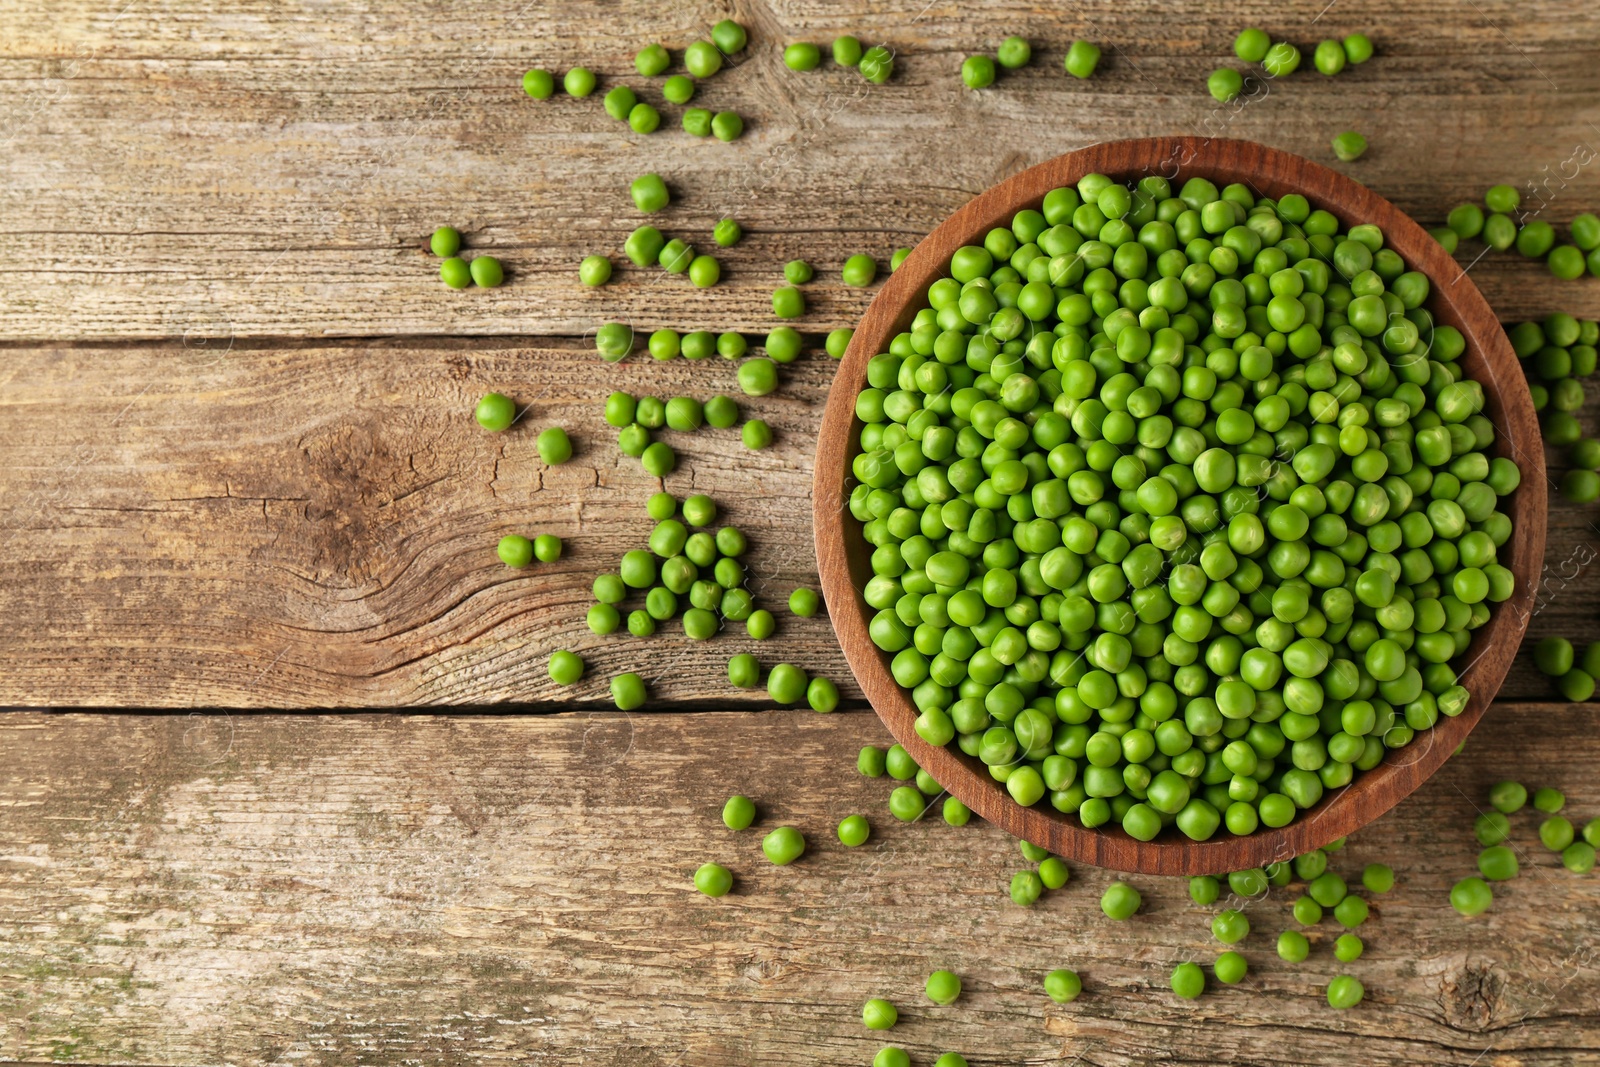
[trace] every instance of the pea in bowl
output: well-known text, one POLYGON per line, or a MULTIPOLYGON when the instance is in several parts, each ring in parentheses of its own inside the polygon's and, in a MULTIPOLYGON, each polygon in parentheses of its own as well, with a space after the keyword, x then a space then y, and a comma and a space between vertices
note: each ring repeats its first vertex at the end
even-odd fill
POLYGON ((868 308, 833 382, 819 440, 813 500, 819 571, 830 614, 856 678, 895 738, 952 796, 1007 831, 1068 858, 1152 875, 1216 873, 1287 859, 1350 833, 1392 807, 1449 758, 1484 712, 1510 666, 1533 604, 1545 535, 1545 476, 1537 421, 1518 362, 1488 305, 1462 270, 1428 234, 1386 200, 1323 166, 1249 142, 1160 137, 1098 145, 1035 166, 974 198, 919 244, 868 308))

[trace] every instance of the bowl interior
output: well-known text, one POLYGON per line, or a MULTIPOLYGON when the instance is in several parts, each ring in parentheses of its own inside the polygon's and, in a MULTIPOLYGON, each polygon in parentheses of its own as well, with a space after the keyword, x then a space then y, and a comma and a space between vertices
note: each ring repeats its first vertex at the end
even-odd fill
POLYGON ((1426 780, 1461 744, 1499 689, 1527 626, 1535 597, 1545 540, 1546 482, 1540 433, 1520 365, 1492 311, 1461 267, 1427 232, 1382 197, 1327 167, 1252 142, 1177 137, 1139 139, 1094 145, 1047 161, 1004 181, 963 206, 921 242, 875 298, 859 326, 832 385, 819 438, 814 485, 814 521, 820 576, 829 611, 854 675, 897 741, 952 794, 990 822, 1065 857, 1119 870, 1178 875, 1238 870, 1292 857, 1350 833, 1380 815, 1426 780), (1046 193, 1096 171, 1125 182, 1154 173, 1175 181, 1204 176, 1219 185, 1241 182, 1263 197, 1300 193, 1345 224, 1374 223, 1384 231, 1385 243, 1432 282, 1427 306, 1437 322, 1458 328, 1468 343, 1460 362, 1486 391, 1485 414, 1498 429, 1494 452, 1519 464, 1522 485, 1500 505, 1513 519, 1514 531, 1500 559, 1515 574, 1516 593, 1497 607, 1455 666, 1472 699, 1462 715, 1441 721, 1344 787, 1331 790, 1287 827, 1234 838, 1223 829, 1207 842, 1192 842, 1171 826, 1152 842, 1141 842, 1110 826, 1091 830, 1043 803, 1027 809, 1015 803, 982 763, 952 747, 933 748, 913 731, 917 710, 889 673, 888 659, 867 636, 871 610, 858 592, 870 577, 870 549, 849 509, 850 467, 861 425, 854 411, 869 359, 908 326, 957 248, 974 242, 1024 208, 1039 208, 1046 193))

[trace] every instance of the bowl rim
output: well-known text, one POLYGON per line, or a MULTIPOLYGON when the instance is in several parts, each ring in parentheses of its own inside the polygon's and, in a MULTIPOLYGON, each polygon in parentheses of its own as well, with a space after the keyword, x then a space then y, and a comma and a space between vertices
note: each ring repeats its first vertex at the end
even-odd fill
POLYGON ((1254 142, 1222 138, 1154 137, 1099 143, 1042 162, 996 184, 954 212, 916 246, 875 297, 858 326, 832 383, 819 433, 814 473, 813 517, 820 581, 833 626, 854 676, 892 735, 947 791, 991 823, 1068 859, 1129 872, 1171 875, 1215 874, 1286 860, 1349 834, 1390 809, 1442 766, 1484 714, 1507 673, 1536 605, 1545 542, 1547 493, 1542 438, 1520 363, 1490 306, 1462 267, 1421 226, 1380 195, 1324 165, 1254 142), (1024 208, 1039 208, 1045 192, 1096 172, 1124 179, 1152 174, 1248 184, 1257 196, 1303 195, 1347 224, 1374 222, 1411 269, 1423 272, 1431 281, 1427 306, 1438 322, 1459 329, 1468 345, 1459 362, 1486 391, 1485 414, 1497 427, 1496 453, 1516 461, 1523 479, 1508 501, 1513 528, 1507 565, 1516 578, 1516 591, 1473 636, 1460 677, 1471 693, 1467 708, 1455 718, 1445 718, 1345 786, 1330 790, 1286 827, 1193 842, 1170 827, 1150 842, 1137 841, 1113 824, 1091 830, 1045 804, 1024 809, 971 756, 924 742, 912 727, 918 713, 867 633, 870 610, 857 592, 870 574, 859 524, 848 512, 849 462, 860 425, 854 411, 869 359, 908 325, 957 247, 974 242, 1024 208))

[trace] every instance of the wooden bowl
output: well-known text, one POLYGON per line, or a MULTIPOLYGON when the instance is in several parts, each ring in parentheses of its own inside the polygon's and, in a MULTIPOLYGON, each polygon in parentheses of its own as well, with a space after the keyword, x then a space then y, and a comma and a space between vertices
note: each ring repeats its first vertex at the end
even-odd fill
POLYGON ((1546 480, 1540 431, 1520 366, 1490 306, 1454 259, 1420 226, 1379 195, 1320 164, 1251 142, 1178 137, 1137 139, 1096 145, 1039 164, 993 187, 958 210, 920 243, 874 299, 858 328, 833 382, 820 432, 814 479, 814 524, 821 583, 832 620, 857 681, 892 734, 932 776, 977 813, 1015 835, 1071 859, 1120 870, 1163 875, 1216 874, 1290 858, 1350 833, 1379 816, 1420 785, 1457 749, 1490 704, 1515 655, 1535 602, 1546 534, 1546 480), (1027 809, 1017 804, 979 761, 952 747, 930 747, 912 729, 918 712, 888 670, 888 658, 868 638, 869 609, 858 592, 870 576, 869 549, 847 507, 851 463, 861 425, 854 412, 868 360, 908 326, 958 247, 974 243, 1023 208, 1039 208, 1045 193, 1096 171, 1124 181, 1155 173, 1176 180, 1202 175, 1219 185, 1240 182, 1269 197, 1298 192, 1348 225, 1374 222, 1410 268, 1424 272, 1432 283, 1428 305, 1438 322, 1458 328, 1468 343, 1461 363, 1486 389, 1486 413, 1498 430, 1495 453, 1515 460, 1522 472, 1521 485, 1508 500, 1514 527, 1507 564, 1516 577, 1516 592, 1473 637, 1461 676, 1472 697, 1463 714, 1441 722, 1302 813, 1287 827, 1234 838, 1224 829, 1207 842, 1192 842, 1171 826, 1151 842, 1141 842, 1110 826, 1090 830, 1045 804, 1027 809))

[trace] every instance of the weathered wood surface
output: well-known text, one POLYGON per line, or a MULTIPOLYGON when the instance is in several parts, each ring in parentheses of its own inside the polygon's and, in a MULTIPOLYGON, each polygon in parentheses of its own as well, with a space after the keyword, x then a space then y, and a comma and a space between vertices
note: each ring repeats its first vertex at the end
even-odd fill
MULTIPOLYGON (((442 341, 425 345, 352 344, 305 348, 243 348, 211 356, 147 347, 30 349, 7 352, 0 417, 0 616, 20 623, 0 628, 0 704, 15 706, 299 707, 606 702, 609 675, 642 665, 657 700, 761 705, 765 693, 730 689, 723 665, 735 651, 794 662, 838 680, 847 696, 859 696, 826 618, 795 619, 784 606, 795 584, 817 584, 810 535, 811 449, 833 362, 815 352, 784 368, 780 392, 741 404, 776 427, 776 444, 761 453, 744 449, 735 430, 663 435, 681 449, 680 467, 664 483, 678 495, 708 490, 750 537, 752 588, 779 618, 780 636, 762 645, 735 628, 706 643, 689 642, 672 623, 648 639, 591 635, 584 622, 593 575, 645 541, 652 525, 642 503, 658 483, 618 450, 599 403, 609 388, 701 397, 737 391, 728 361, 604 364, 584 348, 442 341), (500 535, 547 531, 567 538, 561 562, 511 572, 493 554, 500 535), (469 417, 476 396, 498 387, 532 406, 519 425, 501 436, 484 433, 469 417), (590 661, 590 677, 573 691, 556 688, 544 672, 549 652, 565 646, 590 661), (546 469, 533 449, 536 430, 556 421, 579 443, 569 464, 546 469)), ((1531 635, 1591 636, 1600 583, 1592 509, 1555 501, 1550 518, 1547 580, 1531 635)), ((1502 695, 1545 700, 1552 688, 1522 657, 1502 695)))
MULTIPOLYGON (((1349 126, 1367 131, 1371 152, 1346 170, 1428 224, 1494 182, 1554 181, 1550 216, 1561 221, 1600 202, 1600 168, 1568 163, 1580 143, 1600 154, 1600 13, 1570 0, 1387 3, 1101 4, 1085 9, 1011 2, 981 5, 904 0, 849 9, 828 2, 631 4, 358 4, 342 9, 254 0, 208 5, 77 0, 38 5, 10 2, 0 45, 5 182, 0 183, 0 253, 21 269, 0 305, 0 338, 215 339, 223 336, 580 335, 619 315, 645 326, 770 328, 768 296, 786 259, 804 255, 825 270, 810 292, 815 322, 846 323, 867 301, 836 280, 845 256, 911 244, 974 194, 1025 166, 1094 141, 1171 133, 1244 137, 1329 162, 1329 138, 1349 126), (588 64, 609 84, 632 83, 659 104, 659 81, 634 76, 632 53, 653 39, 680 48, 731 11, 752 25, 756 43, 736 64, 703 85, 700 103, 745 114, 750 132, 732 146, 683 134, 675 106, 656 135, 639 136, 605 116, 598 97, 532 102, 519 89, 525 67, 588 64), (575 266, 585 253, 612 251, 638 222, 626 183, 648 169, 662 172, 682 198, 656 221, 703 244, 722 214, 743 219, 752 237, 725 255, 727 282, 700 294, 683 279, 628 271, 599 293, 579 286, 575 266), (1231 38, 1244 25, 1260 25, 1302 43, 1305 67, 1248 104, 1220 108, 1203 90, 1208 71, 1232 59, 1231 38), (801 75, 781 66, 782 42, 849 32, 899 51, 896 78, 877 88, 832 65, 801 75), (473 247, 503 255, 513 281, 499 292, 450 292, 438 283, 424 235, 445 221, 462 227, 473 247), (960 61, 1016 32, 1036 42, 1037 62, 980 94, 960 89, 960 61), (1376 35, 1380 57, 1329 80, 1311 69, 1308 45, 1359 29, 1376 35), (1067 42, 1084 35, 1107 45, 1102 72, 1085 83, 1060 69, 1067 42)), ((1504 255, 1474 275, 1507 318, 1595 301, 1592 285, 1550 283, 1542 269, 1504 255)))
MULTIPOLYGON (((722 663, 746 648, 830 674, 856 698, 826 620, 781 619, 781 642, 596 639, 582 626, 589 577, 647 534, 641 503, 654 482, 617 453, 598 406, 613 387, 665 396, 734 391, 727 363, 601 366, 584 341, 600 321, 765 333, 782 261, 816 262, 806 332, 851 324, 871 297, 836 281, 846 255, 911 244, 971 196, 1024 166, 1094 140, 1181 132, 1246 137, 1325 161, 1333 133, 1362 128, 1373 149, 1345 170, 1427 223, 1494 182, 1544 183, 1556 221, 1600 205, 1600 134, 1600 12, 1565 0, 1103 5, 753 3, 351 4, 0 2, 0 247, 13 265, 0 312, 0 707, 439 707, 571 709, 539 717, 6 714, 0 728, 0 1058, 108 1063, 865 1063, 878 1046, 857 1021, 862 998, 889 994, 906 1013, 894 1037, 925 1061, 950 1046, 982 1062, 1570 1064, 1600 1057, 1600 995, 1592 959, 1596 881, 1561 872, 1520 825, 1534 867, 1475 923, 1444 910, 1447 885, 1472 869, 1471 800, 1503 772, 1565 787, 1588 818, 1595 710, 1508 702, 1547 697, 1550 685, 1521 661, 1462 757, 1351 847, 1340 869, 1388 858, 1403 877, 1369 929, 1363 1010, 1326 1010, 1330 929, 1309 964, 1290 969, 1270 952, 1288 897, 1253 905, 1248 987, 1180 1006, 1162 991, 1172 963, 1217 951, 1180 884, 1145 880, 1147 913, 1116 927, 1094 905, 1108 874, 1088 869, 1031 913, 1002 898, 1016 853, 996 828, 890 825, 885 786, 850 774, 851 752, 885 734, 870 714, 758 713, 764 698, 727 689, 722 663), (688 139, 667 107, 663 132, 640 138, 603 116, 598 98, 533 103, 516 86, 525 67, 585 65, 632 86, 631 54, 656 38, 677 49, 729 13, 752 25, 755 47, 696 101, 743 112, 750 132, 734 145, 688 139), (626 182, 659 169, 680 199, 656 221, 701 243, 725 213, 747 226, 715 291, 625 268, 600 292, 578 286, 574 267, 636 226, 626 182), (1358 30, 1374 34, 1380 57, 1330 80, 1306 69, 1235 113, 1211 105, 1202 82, 1248 23, 1301 43, 1358 30), (900 51, 894 82, 871 88, 846 71, 786 72, 779 43, 846 32, 900 51), (780 872, 715 822, 717 804, 738 789, 809 833, 813 854, 780 872), (423 238, 446 221, 507 262, 511 283, 494 293, 445 291, 423 238), (960 59, 1017 31, 1035 40, 1036 64, 978 95, 957 86, 960 59), (569 538, 561 564, 514 576, 492 558, 497 536, 540 529, 569 538), (528 426, 491 438, 465 414, 488 387, 533 403, 528 426), (656 700, 631 716, 602 711, 606 676, 647 662, 656 700), (574 462, 543 471, 528 432, 552 420, 574 432, 574 462), (1078 35, 1110 45, 1094 81, 1063 76, 1059 56, 1078 35), (575 691, 550 687, 543 662, 559 646, 581 649, 592 673, 575 691), (685 881, 710 857, 741 875, 734 898, 706 902, 685 881), (919 985, 939 965, 962 973, 968 992, 954 1009, 929 1010, 919 985), (1089 992, 1066 1008, 1038 995, 1041 972, 1077 965, 1089 992), (830 828, 856 809, 874 815, 875 843, 848 855, 830 828)), ((728 430, 679 440, 684 463, 667 488, 711 491, 752 538, 756 589, 774 603, 815 576, 809 540, 810 449, 833 364, 807 354, 774 396, 745 405, 779 430, 773 450, 749 454, 728 430)), ((1529 634, 1594 634, 1594 510, 1555 503, 1543 603, 1529 634)), ((1505 321, 1561 310, 1600 317, 1600 284, 1558 282, 1517 256, 1489 256, 1471 274, 1505 321)))
POLYGON ((1182 879, 1134 878, 1147 903, 1126 925, 1104 919, 1097 904, 1111 873, 1086 867, 1030 911, 1009 903, 1004 886, 1022 863, 1010 838, 991 824, 896 823, 883 808, 890 781, 861 779, 851 768, 856 746, 886 738, 868 713, 574 714, 532 717, 11 715, 0 721, 0 1057, 138 1063, 300 1063, 865 1064, 886 1040, 908 1047, 920 1065, 953 1048, 980 1064, 1297 1063, 1558 1065, 1592 1061, 1600 1044, 1600 972, 1593 964, 1600 875, 1570 875, 1537 842, 1531 813, 1514 822, 1525 869, 1482 918, 1466 921, 1447 907, 1449 884, 1474 868, 1471 822, 1486 786, 1507 772, 1567 789, 1574 819, 1600 814, 1591 768, 1600 755, 1595 708, 1502 705, 1439 776, 1333 858, 1352 881, 1368 861, 1395 865, 1398 888, 1374 901, 1362 960, 1337 964, 1332 917, 1314 929, 1311 959, 1285 965, 1272 950, 1297 888, 1244 904, 1254 929, 1240 946, 1254 971, 1241 987, 1180 1003, 1166 989, 1171 966, 1221 951, 1182 879), (802 828, 811 846, 794 866, 776 869, 759 856, 759 834, 780 823, 802 828), (1043 973, 1061 965, 1079 969, 1087 991, 1073 1005, 1055 1006, 1039 990, 1043 973), (736 872, 736 892, 718 901, 696 895, 689 876, 710 859, 736 872), (935 1008, 921 994, 926 973, 945 966, 962 976, 965 993, 953 1007, 935 1008), (1338 972, 1361 978, 1368 1001, 1347 1014, 1327 1009, 1323 987, 1338 972), (736 835, 719 822, 721 799, 738 790, 758 801, 758 826, 736 835), (888 1036, 863 1030, 859 1005, 871 995, 895 1000, 903 1020, 888 1036), (832 828, 853 812, 868 813, 875 835, 859 852, 840 847, 832 828))

